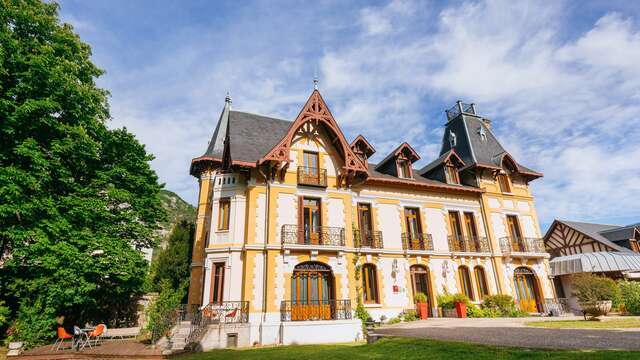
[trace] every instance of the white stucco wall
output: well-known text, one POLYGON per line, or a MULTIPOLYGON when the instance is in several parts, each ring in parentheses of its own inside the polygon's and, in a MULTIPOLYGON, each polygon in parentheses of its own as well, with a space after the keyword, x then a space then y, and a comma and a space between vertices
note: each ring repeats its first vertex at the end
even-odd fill
POLYGON ((425 215, 427 232, 431 234, 432 236, 434 248, 435 251, 448 251, 448 242, 447 237, 448 237, 446 220, 445 219, 445 213, 441 209, 427 208, 423 210, 425 215))
POLYGON ((328 211, 328 218, 327 225, 330 227, 336 227, 348 229, 345 223, 344 210, 344 200, 340 199, 329 198, 327 201, 328 211))
POLYGON ((378 223, 379 229, 382 233, 385 248, 390 249, 395 248, 397 249, 402 248, 402 242, 401 238, 402 228, 400 222, 399 206, 394 204, 378 204, 377 207, 378 223))
POLYGON ((297 216, 297 199, 296 195, 290 194, 278 194, 278 198, 277 202, 278 206, 277 211, 277 223, 276 230, 278 242, 282 241, 281 236, 281 229, 283 225, 290 225, 288 224, 297 225, 298 223, 297 216))

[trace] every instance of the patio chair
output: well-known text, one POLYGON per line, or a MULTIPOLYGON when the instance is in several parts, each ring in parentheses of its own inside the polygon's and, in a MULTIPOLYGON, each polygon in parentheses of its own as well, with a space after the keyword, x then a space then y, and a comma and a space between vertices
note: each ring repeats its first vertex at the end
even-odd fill
POLYGON ((83 349, 88 344, 90 348, 93 346, 98 344, 103 336, 106 335, 107 328, 105 324, 98 324, 94 330, 88 333, 86 339, 83 343, 81 349, 83 349))
POLYGON ((57 338, 52 347, 49 351, 59 351, 62 346, 65 340, 71 340, 71 347, 72 349, 74 344, 73 339, 73 335, 70 334, 66 332, 66 330, 62 327, 58 327, 57 330, 57 338))

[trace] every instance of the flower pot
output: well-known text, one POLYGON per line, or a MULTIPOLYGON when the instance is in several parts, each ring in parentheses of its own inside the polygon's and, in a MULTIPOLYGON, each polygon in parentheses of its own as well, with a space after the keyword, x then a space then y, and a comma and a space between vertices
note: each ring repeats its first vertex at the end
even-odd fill
POLYGON ((467 316, 467 307, 465 303, 463 302, 455 302, 455 307, 457 316, 460 318, 466 318, 467 316))
POLYGON ((427 303, 419 302, 417 303, 416 304, 416 309, 419 315, 421 320, 424 320, 428 319, 428 310, 427 303))
POLYGON ((605 315, 611 311, 612 301, 608 300, 608 301, 581 302, 579 304, 583 312, 595 318, 600 316, 605 315))

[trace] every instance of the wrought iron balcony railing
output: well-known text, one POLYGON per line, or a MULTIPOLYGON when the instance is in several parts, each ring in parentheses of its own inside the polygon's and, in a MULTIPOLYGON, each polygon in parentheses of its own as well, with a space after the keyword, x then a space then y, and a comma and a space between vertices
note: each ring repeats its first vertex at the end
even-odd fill
POLYGON ((360 248, 364 247, 380 249, 383 248, 382 233, 381 231, 374 231, 354 229, 353 232, 354 243, 355 247, 360 248))
POLYGON ((458 101, 454 106, 449 109, 445 111, 447 116, 447 120, 449 121, 455 118, 461 114, 462 113, 476 114, 475 108, 475 104, 469 104, 458 101))
POLYGON ((448 236, 449 251, 456 252, 490 252, 490 249, 487 237, 480 237, 474 236, 470 237, 466 236, 461 236, 452 235, 448 236))
POLYGON ((249 310, 249 301, 221 301, 223 302, 210 303, 201 309, 202 316, 209 324, 218 323, 244 323, 248 322, 249 310))
POLYGON ((323 246, 345 246, 345 232, 344 228, 320 226, 314 229, 305 229, 293 224, 282 225, 281 234, 281 238, 282 244, 318 245, 323 246))
POLYGON ((402 241, 404 250, 433 250, 433 243, 431 234, 423 233, 419 233, 415 234, 413 233, 402 233, 402 241))
POLYGON ((504 254, 517 253, 546 253, 545 249, 544 244, 541 238, 537 238, 517 237, 508 236, 500 238, 500 242, 501 250, 504 254))
POLYGON ((351 302, 348 300, 311 300, 301 301, 297 300, 291 301, 281 301, 281 321, 301 321, 324 320, 347 320, 352 318, 351 307, 351 302))
POLYGON ((326 169, 311 167, 298 166, 297 172, 298 184, 312 186, 327 187, 327 178, 326 169))

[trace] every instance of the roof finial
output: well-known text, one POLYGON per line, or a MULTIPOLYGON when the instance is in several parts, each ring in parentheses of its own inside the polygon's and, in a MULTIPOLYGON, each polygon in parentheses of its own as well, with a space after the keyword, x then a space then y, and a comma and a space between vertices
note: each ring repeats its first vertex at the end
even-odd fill
POLYGON ((227 91, 225 99, 225 103, 231 104, 232 102, 229 91, 227 91))

